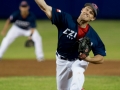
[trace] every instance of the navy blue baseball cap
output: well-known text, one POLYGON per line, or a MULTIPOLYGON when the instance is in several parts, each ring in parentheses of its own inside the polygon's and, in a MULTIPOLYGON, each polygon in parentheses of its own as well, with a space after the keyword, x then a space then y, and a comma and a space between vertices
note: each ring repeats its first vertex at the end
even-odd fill
POLYGON ((90 6, 92 8, 96 18, 97 15, 99 10, 97 5, 93 3, 87 3, 83 6, 90 6))
POLYGON ((23 0, 20 4, 21 7, 25 7, 29 6, 29 5, 27 1, 23 0))

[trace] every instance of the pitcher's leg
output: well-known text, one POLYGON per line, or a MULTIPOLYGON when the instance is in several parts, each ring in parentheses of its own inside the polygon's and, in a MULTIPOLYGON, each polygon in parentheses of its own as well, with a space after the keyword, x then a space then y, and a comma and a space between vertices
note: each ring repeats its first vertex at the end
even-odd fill
POLYGON ((82 90, 83 85, 84 83, 85 77, 84 76, 84 72, 87 66, 88 66, 88 62, 85 62, 77 60, 77 61, 74 62, 72 66, 72 70, 73 76, 70 88, 70 90, 82 90))
POLYGON ((71 90, 69 89, 71 82, 71 75, 72 77, 71 73, 72 75, 71 69, 70 69, 68 64, 69 64, 67 61, 59 59, 60 58, 55 58, 57 59, 56 72, 57 70, 56 76, 57 86, 57 90, 71 90))
POLYGON ((73 78, 71 84, 70 90, 81 90, 83 86, 84 82, 84 75, 83 70, 79 69, 81 68, 76 68, 73 72, 73 78))
POLYGON ((7 34, 3 39, 1 43, 0 52, 0 57, 1 59, 4 53, 8 47, 15 39, 15 38, 19 36, 19 34, 18 34, 16 29, 18 29, 14 26, 12 26, 10 30, 9 30, 7 34))
POLYGON ((42 43, 42 39, 37 30, 35 30, 33 35, 32 38, 33 42, 34 40, 35 46, 35 51, 37 58, 38 61, 41 61, 44 57, 42 43))

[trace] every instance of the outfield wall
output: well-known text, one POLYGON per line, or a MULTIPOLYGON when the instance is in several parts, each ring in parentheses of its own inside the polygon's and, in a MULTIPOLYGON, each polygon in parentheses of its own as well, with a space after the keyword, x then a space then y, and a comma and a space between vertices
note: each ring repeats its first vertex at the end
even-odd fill
MULTIPOLYGON (((69 13, 75 15, 73 16, 78 16, 80 11, 84 4, 84 3, 89 2, 93 2, 97 4, 100 10, 99 13, 98 18, 100 18, 115 19, 115 18, 120 19, 120 10, 119 8, 120 0, 45 0, 48 4, 56 8, 58 8, 69 13)), ((13 11, 18 10, 19 2, 20 4, 21 0, 0 0, 0 18, 7 18, 13 11)), ((37 18, 46 18, 45 14, 42 12, 34 1, 35 0, 28 0, 29 3, 31 7, 31 10, 36 14, 37 18)))

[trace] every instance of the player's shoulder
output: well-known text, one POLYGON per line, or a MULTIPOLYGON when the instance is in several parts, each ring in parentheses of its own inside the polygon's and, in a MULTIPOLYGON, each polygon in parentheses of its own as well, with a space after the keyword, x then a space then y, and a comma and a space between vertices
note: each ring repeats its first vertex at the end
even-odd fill
POLYGON ((59 13, 65 16, 71 16, 69 13, 64 11, 64 10, 52 7, 52 12, 59 13))
POLYGON ((72 14, 68 12, 62 11, 63 12, 66 19, 70 22, 76 22, 77 18, 77 17, 72 14))
POLYGON ((97 35, 97 33, 93 27, 89 24, 89 29, 91 33, 96 33, 97 35))
POLYGON ((89 30, 87 34, 85 35, 88 37, 89 37, 93 44, 93 46, 97 46, 99 44, 103 45, 103 44, 102 40, 100 36, 92 27, 92 26, 89 25, 89 30))
POLYGON ((92 35, 92 37, 97 38, 99 38, 99 35, 94 28, 90 25, 89 26, 89 30, 87 34, 90 36, 92 35))

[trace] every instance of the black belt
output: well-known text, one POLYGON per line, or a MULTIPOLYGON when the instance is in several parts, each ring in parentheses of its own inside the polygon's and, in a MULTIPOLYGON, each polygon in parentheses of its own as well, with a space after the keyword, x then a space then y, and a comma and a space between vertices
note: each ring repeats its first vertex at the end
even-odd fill
POLYGON ((69 59, 65 57, 58 54, 58 52, 56 52, 56 54, 59 58, 64 60, 68 60, 69 59))
POLYGON ((78 58, 73 59, 69 59, 65 57, 58 54, 58 52, 56 52, 56 55, 61 59, 70 61, 74 61, 78 59, 78 58))

